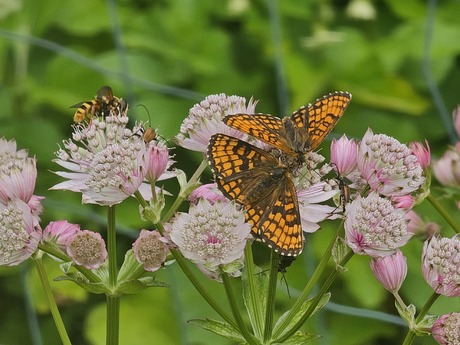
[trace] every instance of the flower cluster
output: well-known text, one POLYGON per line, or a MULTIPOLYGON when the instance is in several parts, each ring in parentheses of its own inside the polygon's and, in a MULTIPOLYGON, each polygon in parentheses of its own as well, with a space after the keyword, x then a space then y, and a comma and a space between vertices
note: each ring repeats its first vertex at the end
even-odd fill
POLYGON ((42 211, 42 207, 40 203, 43 197, 33 195, 37 174, 35 158, 28 157, 28 152, 24 150, 17 150, 15 141, 8 141, 1 137, 0 142, 0 175, 0 265, 17 265, 31 256, 37 249, 41 236, 41 229, 39 223, 39 216, 42 211))

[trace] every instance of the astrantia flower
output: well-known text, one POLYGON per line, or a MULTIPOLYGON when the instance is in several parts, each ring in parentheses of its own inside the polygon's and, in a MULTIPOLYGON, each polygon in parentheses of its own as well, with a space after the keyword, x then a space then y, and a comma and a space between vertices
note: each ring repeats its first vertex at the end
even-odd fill
POLYGON ((76 233, 68 239, 66 249, 67 253, 73 260, 77 264, 89 269, 96 269, 102 265, 106 259, 108 254, 106 248, 104 240, 99 233, 94 232, 87 230, 83 230, 76 233))
POLYGON ((60 221, 54 221, 49 223, 45 228, 43 232, 42 242, 49 242, 56 243, 61 249, 65 250, 68 239, 81 230, 79 224, 73 224, 69 223, 65 220, 60 221))
POLYGON ((409 146, 412 152, 417 158, 418 161, 422 168, 422 169, 426 169, 430 165, 431 159, 430 148, 428 142, 429 141, 425 141, 426 147, 420 142, 413 142, 409 144, 409 146))
POLYGON ((149 182, 154 183, 159 180, 173 177, 176 175, 173 173, 167 174, 167 169, 169 169, 174 162, 169 155, 169 151, 167 147, 164 142, 160 141, 153 141, 149 144, 148 151, 146 158, 146 169, 146 178, 149 182))
POLYGON ((227 115, 242 113, 251 114, 255 112, 255 108, 256 102, 251 99, 246 107, 246 98, 235 96, 228 96, 224 94, 209 95, 201 102, 190 109, 188 117, 183 122, 181 126, 180 131, 176 138, 178 145, 194 151, 206 152, 208 142, 211 136, 216 133, 221 133, 229 135, 233 137, 241 138, 243 134, 237 130, 230 128, 221 121, 227 115))
POLYGON ((333 139, 331 143, 331 162, 334 168, 339 175, 344 177, 355 171, 357 167, 357 156, 358 148, 357 144, 354 140, 350 139, 349 140, 344 134, 339 140, 333 139))
POLYGON ((452 312, 454 313, 445 314, 438 318, 435 322, 432 328, 432 336, 439 344, 444 345, 456 345, 460 344, 460 313, 456 312, 452 312))
POLYGON ((332 187, 325 182, 320 182, 316 184, 298 191, 297 195, 299 203, 299 211, 301 219, 302 230, 308 233, 314 232, 320 228, 319 223, 326 219, 333 219, 341 217, 333 212, 337 210, 337 208, 321 204, 319 204, 333 197, 338 192, 330 188, 332 187))
POLYGON ((198 187, 194 190, 192 192, 189 196, 188 200, 193 203, 197 203, 200 199, 204 199, 208 201, 212 204, 216 202, 228 202, 229 200, 221 193, 217 187, 216 183, 208 183, 210 184, 205 184, 198 187))
POLYGON ((56 189, 69 190, 82 193, 82 203, 94 203, 102 205, 113 205, 121 202, 136 191, 144 179, 146 172, 146 157, 147 149, 142 137, 135 135, 139 129, 130 130, 125 127, 129 119, 125 116, 109 116, 102 118, 93 118, 90 125, 86 127, 80 125, 74 126, 73 140, 64 141, 65 150, 61 148, 57 153, 58 158, 53 161, 71 172, 56 172, 56 174, 69 180, 58 184, 50 189, 56 189))
POLYGON ((0 140, 0 202, 7 203, 9 199, 18 198, 28 204, 38 221, 38 215, 42 213, 43 209, 40 202, 43 197, 33 195, 37 176, 36 162, 35 158, 28 157, 28 153, 25 149, 17 151, 15 140, 8 141, 2 138, 0 140))
POLYGON ((369 128, 358 147, 358 168, 363 176, 367 181, 372 190, 376 190, 381 194, 387 196, 398 196, 408 194, 414 192, 424 183, 425 179, 422 174, 423 170, 417 158, 407 146, 400 143, 395 139, 383 134, 374 134, 369 128))
POLYGON ((145 270, 153 272, 158 270, 162 265, 165 261, 169 250, 166 239, 161 237, 161 235, 156 231, 141 230, 140 234, 138 238, 133 245, 133 251, 134 255, 139 263, 142 264, 145 270))
POLYGON ((18 198, 16 198, 0 204, 0 265, 17 265, 30 257, 37 249, 41 236, 41 230, 36 223, 36 219, 27 204, 18 198))
POLYGON ((391 255, 400 247, 406 244, 413 235, 413 233, 408 232, 405 217, 405 211, 402 209, 395 209, 389 200, 379 197, 377 193, 373 192, 364 198, 359 196, 351 203, 347 209, 348 215, 344 225, 346 238, 346 242, 355 253, 360 254, 366 254, 374 257, 391 255))
POLYGON ((457 142, 453 147, 449 148, 439 160, 434 161, 433 166, 433 171, 435 176, 440 183, 446 186, 460 186, 460 142, 457 142))
POLYGON ((169 234, 170 238, 178 247, 185 257, 198 264, 204 265, 207 269, 214 270, 218 265, 225 270, 224 266, 228 266, 242 257, 246 241, 251 231, 251 226, 245 222, 245 217, 243 212, 241 212, 233 202, 223 203, 218 202, 213 204, 205 200, 201 200, 197 205, 191 205, 188 213, 179 213, 170 225, 169 234))
POLYGON ((398 292, 407 274, 407 265, 406 258, 399 249, 393 254, 388 256, 382 257, 376 257, 371 260, 370 265, 372 271, 377 279, 382 285, 385 289, 393 293, 398 292))
POLYGON ((456 235, 452 239, 435 236, 425 242, 422 253, 422 271, 425 279, 435 292, 442 295, 451 297, 460 296, 460 235, 456 235))
POLYGON ((439 233, 440 229, 439 225, 433 222, 424 222, 420 216, 415 212, 415 211, 411 210, 406 213, 406 219, 409 220, 408 225, 408 231, 409 231, 426 239, 432 237, 434 234, 439 233))

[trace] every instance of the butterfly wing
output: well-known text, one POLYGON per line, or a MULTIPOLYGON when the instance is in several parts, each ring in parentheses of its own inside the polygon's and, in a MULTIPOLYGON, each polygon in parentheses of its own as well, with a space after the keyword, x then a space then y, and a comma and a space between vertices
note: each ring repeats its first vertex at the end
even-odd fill
POLYGON ((297 255, 302 251, 303 241, 297 197, 295 187, 287 172, 286 168, 280 165, 277 159, 267 152, 260 149, 241 140, 221 134, 216 134, 211 137, 208 147, 207 157, 215 178, 218 187, 225 196, 243 205, 246 211, 246 221, 253 225, 252 230, 255 235, 270 246, 284 255, 297 255))
POLYGON ((224 123, 231 127, 256 138, 286 153, 292 154, 293 152, 292 148, 286 140, 285 136, 280 133, 284 130, 282 120, 274 116, 267 114, 237 114, 235 115, 228 115, 223 119, 224 123))
POLYGON ((315 150, 331 131, 343 114, 350 102, 352 97, 350 93, 341 91, 338 91, 324 96, 318 99, 313 103, 301 108, 292 114, 291 119, 296 125, 299 130, 307 129, 310 147, 310 150, 315 150))
POLYGON ((271 193, 270 198, 263 199, 258 203, 246 207, 247 221, 254 225, 260 238, 277 252, 286 256, 296 256, 302 252, 303 246, 303 235, 300 218, 297 196, 294 184, 290 178, 284 178, 277 186, 275 190, 271 193))

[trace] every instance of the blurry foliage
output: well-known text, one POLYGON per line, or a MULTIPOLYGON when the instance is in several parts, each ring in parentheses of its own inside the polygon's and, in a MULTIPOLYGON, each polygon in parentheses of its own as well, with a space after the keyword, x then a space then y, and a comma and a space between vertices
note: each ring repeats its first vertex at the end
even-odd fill
MULTIPOLYGON (((263 0, 189 1, 174 0, 66 1, 2 0, 0 4, 0 62, 1 66, 0 111, 0 136, 16 139, 20 148, 28 148, 38 159, 39 174, 36 195, 47 195, 43 226, 51 220, 65 218, 104 233, 105 214, 99 206, 80 206, 80 196, 67 192, 47 192, 48 188, 60 180, 50 172, 58 168, 51 161, 60 142, 70 135, 73 112, 69 105, 92 98, 99 86, 109 84, 116 95, 128 99, 131 115, 140 120, 148 121, 148 113, 138 103, 147 107, 153 124, 164 137, 172 140, 189 108, 209 94, 222 92, 259 99, 258 111, 284 115, 328 92, 340 89, 353 93, 353 102, 334 132, 360 138, 369 126, 377 133, 385 133, 403 142, 428 139, 433 153, 439 155, 449 144, 449 117, 451 109, 459 102, 458 85, 460 78, 459 56, 460 48, 458 17, 460 2, 452 0, 440 2, 430 18, 426 2, 390 0, 378 1, 263 0), (436 107, 429 90, 438 86, 446 109, 436 107)), ((158 275, 171 283, 169 290, 152 290, 122 300, 121 343, 139 344, 150 343, 175 344, 225 344, 224 340, 187 324, 187 319, 209 316, 209 310, 175 266, 158 275)), ((22 268, 1 269, 0 343, 13 344, 40 343, 26 325, 24 291, 28 291, 37 310, 43 344, 57 343, 56 332, 33 277, 20 274, 30 267, 24 263, 22 268)), ((348 317, 329 308, 306 326, 311 331, 325 334, 322 344, 370 344, 397 343, 405 331, 404 327, 363 317, 348 317)), ((104 297, 75 294, 75 289, 62 282, 53 284, 74 344, 104 344, 104 297)), ((396 314, 392 300, 371 275, 366 258, 356 256, 332 292, 332 302, 396 314)), ((319 233, 308 237, 307 250, 289 269, 286 277, 293 295, 302 288, 337 224, 326 224, 319 233)), ((430 292, 419 273, 421 242, 414 242, 405 252, 413 269, 402 292, 419 307, 430 292)), ((136 204, 130 203, 119 211, 122 250, 127 249, 143 224, 139 219, 136 204)), ((177 166, 190 174, 201 159, 200 155, 175 148, 177 166)), ((280 304, 286 307, 290 302, 283 284, 280 288, 280 304)), ((218 291, 216 282, 205 282, 210 289, 218 291)), ((178 187, 171 183, 166 189, 176 193, 178 187)), ((429 207, 425 217, 436 216, 429 207)), ((433 340, 426 338, 419 343, 432 344, 433 340)))

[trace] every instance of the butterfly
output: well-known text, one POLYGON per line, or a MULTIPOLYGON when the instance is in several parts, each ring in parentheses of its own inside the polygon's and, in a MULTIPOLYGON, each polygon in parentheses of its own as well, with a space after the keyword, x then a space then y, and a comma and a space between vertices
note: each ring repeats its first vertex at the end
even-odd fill
POLYGON ((292 173, 296 166, 303 163, 307 153, 318 147, 343 114, 352 96, 346 92, 336 92, 325 96, 293 113, 291 117, 280 119, 267 114, 244 114, 228 115, 223 119, 226 124, 266 143, 293 159, 285 161, 276 157, 269 152, 241 140, 219 133, 212 136, 208 144, 207 158, 219 190, 228 198, 242 205, 246 212, 246 221, 252 225, 252 232, 270 247, 284 256, 296 256, 303 251, 303 235, 296 190, 292 177, 292 173))

